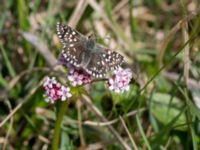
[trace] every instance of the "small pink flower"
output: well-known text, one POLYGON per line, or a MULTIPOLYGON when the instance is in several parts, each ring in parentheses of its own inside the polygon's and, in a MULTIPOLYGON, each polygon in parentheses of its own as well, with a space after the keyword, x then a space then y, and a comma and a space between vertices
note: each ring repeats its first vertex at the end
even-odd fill
POLYGON ((132 76, 132 73, 130 69, 124 69, 120 68, 114 71, 114 75, 108 80, 109 89, 117 93, 122 93, 120 92, 128 91, 129 89, 129 84, 131 80, 132 76))
POLYGON ((92 79, 91 75, 90 75, 83 70, 84 69, 72 67, 68 69, 70 69, 70 71, 68 73, 67 77, 70 82, 72 86, 77 86, 84 85, 90 83, 92 79))
POLYGON ((72 96, 72 94, 70 92, 70 88, 68 87, 62 86, 61 89, 61 100, 64 101, 68 98, 72 96))
POLYGON ((46 102, 50 102, 53 103, 58 100, 61 99, 63 101, 72 96, 70 92, 70 88, 68 87, 66 87, 62 85, 54 78, 56 77, 48 78, 50 77, 46 77, 45 82, 44 80, 43 86, 45 90, 45 95, 43 96, 47 97, 45 99, 46 102))
POLYGON ((86 72, 83 68, 79 67, 77 67, 73 65, 66 60, 62 54, 61 54, 58 61, 59 61, 60 64, 68 68, 69 70, 67 77, 70 82, 72 86, 76 86, 85 85, 91 82, 92 80, 92 76, 86 72))

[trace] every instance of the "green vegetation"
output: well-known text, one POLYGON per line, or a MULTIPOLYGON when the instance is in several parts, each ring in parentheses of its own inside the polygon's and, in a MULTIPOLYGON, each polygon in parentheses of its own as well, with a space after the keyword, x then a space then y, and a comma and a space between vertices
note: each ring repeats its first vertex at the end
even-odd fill
POLYGON ((103 0, 99 1, 93 0, 48 0, 2 0, 0 7, 0 124, 0 149, 4 150, 39 149, 69 150, 78 149, 97 150, 102 149, 111 150, 132 149, 165 150, 170 149, 196 150, 200 149, 200 48, 200 5, 199 0, 112 0, 103 0), (56 34, 56 22, 70 25, 84 35, 95 34, 98 42, 122 54, 125 58, 124 68, 130 68, 134 75, 128 92, 118 94, 108 90, 104 81, 99 81, 80 87, 71 87, 72 97, 64 102, 59 101, 54 104, 44 102, 42 83, 45 76, 54 76, 65 85, 67 69, 55 67, 62 47, 56 34))

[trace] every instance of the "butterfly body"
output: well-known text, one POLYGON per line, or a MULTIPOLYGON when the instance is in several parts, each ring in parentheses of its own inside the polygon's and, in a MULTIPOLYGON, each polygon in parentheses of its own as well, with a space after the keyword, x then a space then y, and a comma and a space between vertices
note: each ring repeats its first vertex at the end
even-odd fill
POLYGON ((95 40, 92 38, 88 37, 85 41, 86 41, 85 44, 87 50, 93 52, 98 52, 96 51, 96 47, 95 40))
POLYGON ((105 76, 107 72, 120 66, 123 61, 123 56, 111 50, 100 45, 95 42, 95 38, 92 36, 86 37, 81 34, 75 30, 68 26, 59 24, 58 22, 57 27, 57 33, 60 40, 63 45, 62 52, 62 54, 66 60, 66 61, 75 66, 83 68, 84 70, 94 77, 99 78, 101 78, 105 76))

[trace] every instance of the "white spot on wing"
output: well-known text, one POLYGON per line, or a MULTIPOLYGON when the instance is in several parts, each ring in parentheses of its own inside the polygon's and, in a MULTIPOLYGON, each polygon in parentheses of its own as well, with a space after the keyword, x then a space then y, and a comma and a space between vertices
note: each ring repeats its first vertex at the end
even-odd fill
POLYGON ((73 47, 74 45, 75 44, 70 44, 69 47, 73 47))
POLYGON ((67 54, 63 53, 63 55, 66 59, 67 58, 67 54))

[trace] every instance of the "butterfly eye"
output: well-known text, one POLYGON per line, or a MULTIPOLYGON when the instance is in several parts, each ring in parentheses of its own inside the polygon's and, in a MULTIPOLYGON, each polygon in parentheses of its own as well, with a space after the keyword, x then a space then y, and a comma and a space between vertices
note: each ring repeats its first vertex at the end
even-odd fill
POLYGON ((89 40, 94 40, 95 42, 96 38, 94 34, 90 34, 88 37, 89 40))

